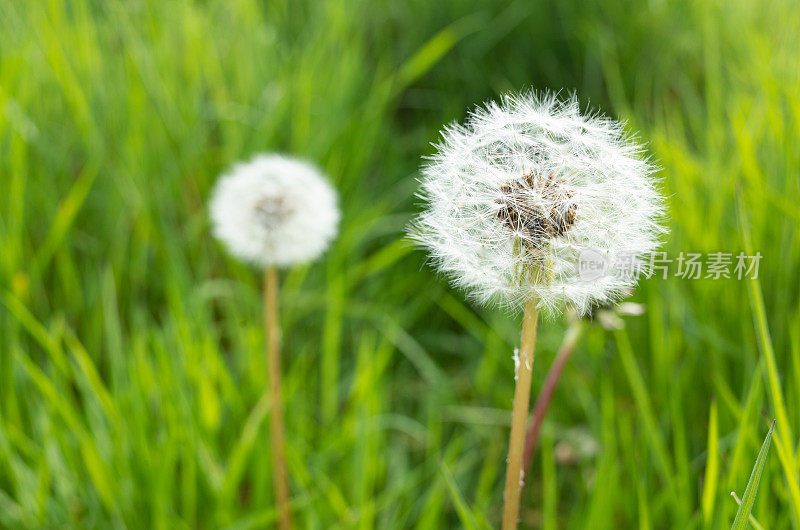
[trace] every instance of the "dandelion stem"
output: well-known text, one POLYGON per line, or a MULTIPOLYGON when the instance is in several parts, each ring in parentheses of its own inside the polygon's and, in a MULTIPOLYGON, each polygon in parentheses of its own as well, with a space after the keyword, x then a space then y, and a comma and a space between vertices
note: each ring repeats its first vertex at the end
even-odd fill
POLYGON ((539 433, 560 377, 566 364, 576 347, 584 326, 582 320, 576 319, 570 326, 547 375, 544 383, 535 403, 532 421, 526 434, 525 447, 523 458, 523 470, 527 472, 530 466, 531 461, 538 442, 539 433))
POLYGON ((522 482, 522 462, 530 397, 530 391, 537 329, 538 313, 535 299, 530 299, 526 305, 524 315, 516 383, 512 414, 512 423, 510 437, 506 476, 502 525, 502 530, 512 530, 517 528, 522 482))
POLYGON ((280 335, 278 309, 278 270, 273 266, 265 268, 264 281, 264 321, 267 340, 266 354, 267 358, 270 399, 272 404, 271 423, 271 445, 273 465, 273 477, 276 501, 279 512, 281 530, 291 530, 292 524, 289 503, 288 475, 286 466, 283 409, 281 394, 280 335))

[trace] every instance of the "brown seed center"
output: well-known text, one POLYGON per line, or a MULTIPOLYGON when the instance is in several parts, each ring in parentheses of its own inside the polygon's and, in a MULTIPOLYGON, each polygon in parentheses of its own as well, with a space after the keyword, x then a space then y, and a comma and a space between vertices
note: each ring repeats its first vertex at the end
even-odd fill
POLYGON ((577 204, 572 198, 575 192, 566 188, 564 180, 551 173, 543 179, 537 179, 537 174, 531 172, 518 179, 507 183, 501 186, 502 197, 497 201, 501 206, 497 215, 509 229, 515 231, 531 250, 542 249, 547 240, 564 235, 576 221, 577 204))

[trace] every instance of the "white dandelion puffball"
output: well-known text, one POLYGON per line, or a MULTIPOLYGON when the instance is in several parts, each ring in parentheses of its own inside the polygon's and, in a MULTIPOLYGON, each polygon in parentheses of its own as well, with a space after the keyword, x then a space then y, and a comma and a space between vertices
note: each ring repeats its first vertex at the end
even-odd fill
POLYGON ((507 95, 474 110, 463 124, 445 126, 435 152, 423 167, 419 197, 425 201, 425 209, 410 227, 410 237, 429 250, 432 261, 475 300, 518 309, 534 298, 541 309, 553 314, 568 305, 584 315, 595 305, 616 302, 636 285, 639 274, 648 273, 648 264, 662 234, 663 200, 656 188, 655 167, 644 155, 643 148, 624 132, 622 123, 596 115, 581 115, 575 96, 563 102, 554 94, 528 93, 507 95))
POLYGON ((213 191, 210 206, 214 235, 223 242, 234 256, 260 266, 286 266, 311 261, 324 252, 336 235, 340 214, 337 204, 337 194, 317 168, 307 162, 275 154, 257 156, 249 162, 236 165, 230 172, 220 177, 213 191))

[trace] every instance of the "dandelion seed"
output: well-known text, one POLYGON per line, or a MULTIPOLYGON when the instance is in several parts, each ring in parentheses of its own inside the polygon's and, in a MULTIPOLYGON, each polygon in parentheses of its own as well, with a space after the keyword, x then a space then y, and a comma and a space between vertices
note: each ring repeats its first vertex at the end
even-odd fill
POLYGON ((519 349, 515 348, 513 352, 513 356, 512 357, 514 365, 515 382, 517 380, 520 364, 519 349))

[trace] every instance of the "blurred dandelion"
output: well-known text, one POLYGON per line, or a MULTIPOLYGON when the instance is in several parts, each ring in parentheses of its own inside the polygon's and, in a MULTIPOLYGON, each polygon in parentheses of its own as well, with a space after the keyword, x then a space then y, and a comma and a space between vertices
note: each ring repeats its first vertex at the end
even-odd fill
POLYGON ((255 265, 284 267, 313 260, 322 254, 336 235, 340 216, 336 193, 317 169, 308 162, 274 154, 257 156, 252 161, 235 166, 231 172, 221 177, 214 190, 210 206, 215 236, 226 245, 231 254, 255 265))
POLYGON ((639 275, 647 272, 648 257, 659 245, 663 205, 653 177, 656 168, 644 155, 644 150, 617 121, 594 114, 581 115, 575 96, 565 101, 550 93, 528 92, 503 96, 500 103, 490 102, 472 112, 464 123, 445 126, 436 151, 423 168, 419 195, 425 202, 425 209, 410 227, 410 237, 428 250, 434 264, 475 301, 524 310, 506 482, 503 529, 517 527, 521 469, 538 311, 552 315, 570 306, 580 315, 588 313, 592 307, 616 302, 637 283, 639 275), (586 254, 602 260, 602 274, 585 274, 580 265, 586 254))
POLYGON ((317 169, 307 162, 276 154, 256 156, 252 161, 235 166, 231 172, 221 177, 212 194, 210 208, 214 234, 228 249, 231 254, 254 265, 264 267, 264 322, 267 339, 266 351, 272 408, 271 421, 271 440, 276 501, 280 515, 280 527, 285 530, 292 527, 289 499, 288 473, 286 466, 282 401, 281 397, 280 330, 278 311, 278 267, 285 267, 314 260, 323 253, 337 234, 340 215, 335 191, 317 169))

